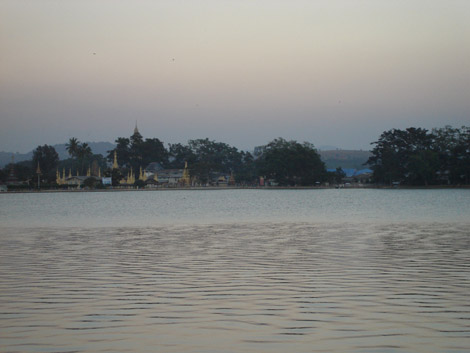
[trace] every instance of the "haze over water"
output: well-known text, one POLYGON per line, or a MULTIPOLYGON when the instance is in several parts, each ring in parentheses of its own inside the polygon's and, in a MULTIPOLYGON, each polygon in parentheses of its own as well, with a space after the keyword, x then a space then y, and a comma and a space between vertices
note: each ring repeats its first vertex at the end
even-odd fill
POLYGON ((223 191, 16 194, 0 195, 0 352, 333 352, 467 352, 470 348, 470 306, 467 295, 470 291, 470 190, 229 190, 223 191))

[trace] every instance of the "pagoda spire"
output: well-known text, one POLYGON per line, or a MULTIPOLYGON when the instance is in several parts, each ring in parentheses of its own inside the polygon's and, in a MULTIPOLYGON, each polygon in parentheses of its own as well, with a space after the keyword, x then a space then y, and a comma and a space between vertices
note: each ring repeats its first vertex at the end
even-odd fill
MULTIPOLYGON (((62 185, 62 181, 61 179, 59 170, 57 168, 56 173, 56 182, 58 185, 62 185)), ((36 172, 39 175, 38 171, 40 171, 39 166, 39 162, 38 164, 38 168, 36 172)))
POLYGON ((118 169, 119 167, 118 168, 117 156, 117 152, 115 149, 114 154, 113 168, 112 166, 113 169, 118 169))
POLYGON ((140 167, 139 180, 145 181, 145 175, 142 169, 142 167, 140 167))
POLYGON ((135 125, 134 134, 139 134, 139 131, 137 125, 137 121, 136 119, 135 125))
POLYGON ((182 182, 184 186, 190 186, 190 176, 187 161, 185 161, 185 167, 183 171, 183 176, 182 174, 181 182, 182 182))

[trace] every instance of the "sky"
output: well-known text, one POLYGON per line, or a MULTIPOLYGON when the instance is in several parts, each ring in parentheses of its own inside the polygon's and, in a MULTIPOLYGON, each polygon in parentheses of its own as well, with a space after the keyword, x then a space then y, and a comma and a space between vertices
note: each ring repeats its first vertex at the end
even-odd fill
POLYGON ((197 1, 165 0, 0 0, 0 150, 25 153, 40 145, 62 143, 74 136, 81 141, 111 141, 132 135, 136 121, 143 138, 158 138, 166 144, 207 137, 246 150, 265 144, 277 137, 348 149, 369 149, 382 132, 394 128, 421 127, 425 128, 470 125, 470 1, 466 0, 202 0, 197 1))

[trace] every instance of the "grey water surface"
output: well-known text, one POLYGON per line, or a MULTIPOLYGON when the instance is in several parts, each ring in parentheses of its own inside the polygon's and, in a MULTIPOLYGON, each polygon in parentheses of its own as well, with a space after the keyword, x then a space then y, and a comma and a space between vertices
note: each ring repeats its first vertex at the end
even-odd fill
POLYGON ((0 194, 0 352, 469 352, 470 346, 470 190, 238 190, 194 191, 176 191, 93 193, 0 194))

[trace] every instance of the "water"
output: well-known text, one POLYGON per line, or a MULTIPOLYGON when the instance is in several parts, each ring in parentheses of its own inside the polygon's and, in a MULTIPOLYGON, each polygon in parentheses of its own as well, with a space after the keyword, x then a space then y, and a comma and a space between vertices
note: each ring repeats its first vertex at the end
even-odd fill
POLYGON ((0 352, 376 352, 468 352, 470 348, 470 249, 470 190, 234 190, 230 191, 187 191, 0 195, 0 352))
POLYGON ((412 190, 321 189, 317 190, 221 190, 153 191, 78 193, 12 194, 0 194, 0 223, 4 226, 22 227, 26 226, 39 227, 87 227, 132 226, 141 227, 180 224, 192 224, 282 222, 328 222, 332 223, 345 222, 351 223, 404 222, 464 222, 469 220, 470 190, 412 190))

